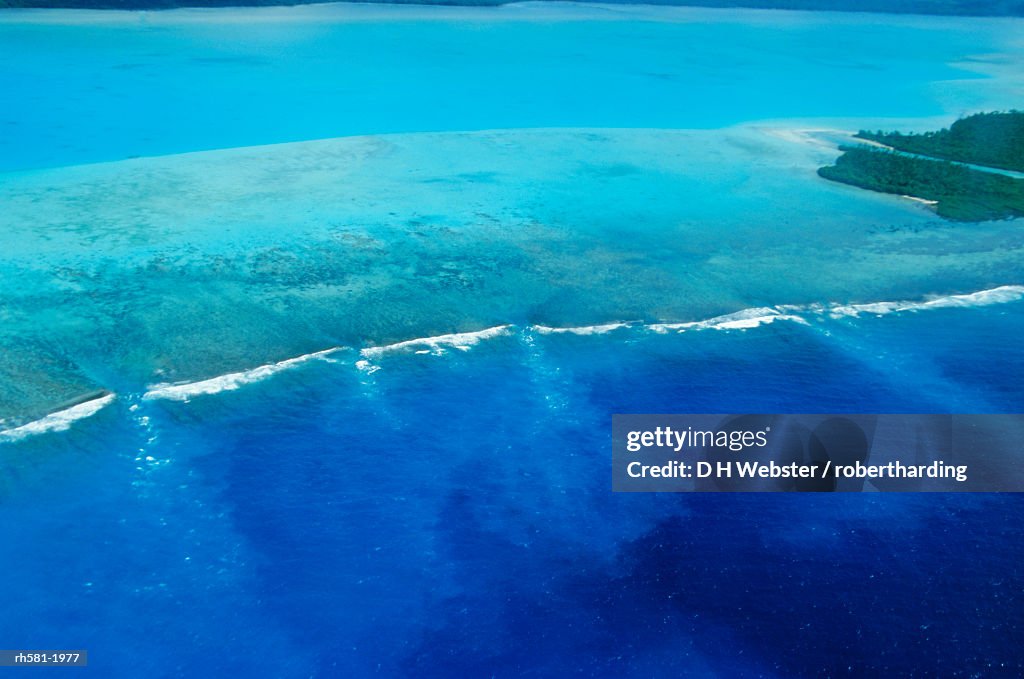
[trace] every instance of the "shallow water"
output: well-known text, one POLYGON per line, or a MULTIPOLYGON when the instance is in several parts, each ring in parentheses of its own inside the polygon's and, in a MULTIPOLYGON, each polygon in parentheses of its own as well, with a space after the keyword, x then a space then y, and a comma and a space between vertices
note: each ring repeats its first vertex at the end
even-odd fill
POLYGON ((611 494, 610 415, 647 412, 1020 412, 1024 405, 1024 234, 1019 223, 950 224, 914 202, 827 183, 815 176, 848 130, 896 124, 925 127, 980 107, 1007 107, 1020 92, 1021 21, 706 10, 519 5, 494 9, 327 7, 151 13, 0 12, 0 415, 0 598, 4 648, 86 647, 95 676, 770 676, 946 674, 950 667, 1002 677, 1024 673, 1021 503, 1014 495, 690 496, 611 494))
POLYGON ((983 225, 945 224, 911 201, 824 182, 813 171, 836 151, 779 138, 762 129, 744 127, 721 131, 555 130, 379 136, 194 154, 40 171, 9 177, 0 189, 9 244, 0 268, 8 308, 0 369, 12 377, 0 389, 5 415, 36 415, 54 400, 26 398, 23 384, 44 386, 73 374, 68 396, 97 389, 137 393, 150 383, 200 380, 337 346, 359 347, 505 324, 588 325, 620 321, 687 322, 758 306, 920 299, 929 294, 972 292, 1021 281, 1023 232, 1012 222, 983 225))
POLYGON ((539 127, 716 128, 753 120, 832 117, 868 120, 958 115, 966 109, 1010 107, 1019 101, 1019 89, 973 82, 994 71, 1020 85, 1022 20, 699 9, 526 4, 494 8, 365 7, 346 5, 218 11, 189 10, 139 13, 8 12, 0 17, 0 98, 0 170, 57 166, 130 157, 364 134, 539 127))

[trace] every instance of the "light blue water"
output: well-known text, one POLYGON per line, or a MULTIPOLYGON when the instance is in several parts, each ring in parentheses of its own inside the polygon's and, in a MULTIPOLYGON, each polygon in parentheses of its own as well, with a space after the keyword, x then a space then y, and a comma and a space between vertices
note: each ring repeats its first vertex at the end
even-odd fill
POLYGON ((998 101, 984 101, 983 90, 949 82, 979 78, 986 62, 973 59, 1012 47, 1019 20, 913 18, 745 12, 741 16, 706 10, 662 7, 652 18, 629 21, 622 9, 518 7, 438 10, 416 21, 402 19, 421 10, 398 7, 370 10, 340 6, 242 12, 239 18, 203 12, 116 14, 107 19, 72 14, 68 24, 53 23, 29 12, 0 16, 0 170, 52 166, 190 151, 374 133, 536 127, 618 127, 715 128, 747 121, 786 118, 918 118, 962 113, 964 107, 1012 105, 1006 91, 994 93, 998 101))
POLYGON ((1020 412, 1024 406, 1024 301, 1012 294, 997 303, 838 318, 803 307, 806 324, 781 320, 758 327, 659 334, 640 323, 601 334, 543 333, 529 324, 694 320, 759 305, 910 300, 1024 282, 1024 245, 1017 223, 949 225, 909 202, 822 183, 812 171, 835 152, 750 129, 694 133, 579 130, 583 127, 716 127, 767 118, 800 117, 807 127, 934 116, 1010 99, 1019 75, 1019 22, 948 19, 644 10, 506 8, 491 10, 313 8, 135 15, 0 13, 0 170, 0 284, 0 385, 5 407, 86 383, 117 392, 111 404, 66 429, 0 441, 0 647, 86 648, 92 677, 337 677, 404 676, 771 677, 944 675, 1020 676, 1024 671, 1024 505, 1013 495, 707 496, 611 494, 610 415, 645 412, 1020 412), (389 137, 33 171, 91 161, 363 133, 568 126, 567 131, 389 137), (206 378, 338 344, 350 347, 257 380, 252 373, 193 391, 188 402, 143 397, 156 381, 206 378), (516 327, 461 349, 419 345, 362 355, 367 345, 502 324, 516 327))

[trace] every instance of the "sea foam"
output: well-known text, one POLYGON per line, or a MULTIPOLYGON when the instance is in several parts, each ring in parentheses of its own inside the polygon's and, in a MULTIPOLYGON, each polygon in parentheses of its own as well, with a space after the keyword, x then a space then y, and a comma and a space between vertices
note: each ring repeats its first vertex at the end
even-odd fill
POLYGON ((163 399, 187 401, 194 396, 214 394, 226 391, 236 390, 243 386, 254 383, 281 372, 315 359, 325 359, 331 354, 341 351, 345 347, 336 347, 257 367, 249 370, 227 374, 200 381, 174 384, 165 383, 150 386, 143 396, 144 399, 163 399))
POLYGON ((436 355, 443 354, 446 349, 454 349, 466 351, 481 341, 510 334, 514 326, 507 324, 470 332, 454 333, 407 340, 387 345, 363 348, 360 353, 365 360, 357 363, 367 366, 367 361, 377 358, 389 353, 411 350, 417 353, 430 353, 436 355))
POLYGON ((631 324, 624 322, 615 322, 605 324, 571 327, 555 327, 540 325, 532 325, 528 327, 533 330, 541 334, 561 334, 566 333, 580 335, 596 335, 605 334, 612 331, 624 328, 630 327, 631 324))
MULTIPOLYGON (((559 327, 532 325, 524 329, 546 335, 601 335, 620 329, 636 329, 660 334, 701 330, 746 330, 780 321, 808 324, 808 318, 830 317, 836 319, 867 314, 881 315, 937 309, 978 307, 1014 302, 1024 299, 1024 285, 1005 285, 971 293, 934 296, 916 301, 886 301, 844 304, 779 305, 772 307, 753 307, 732 313, 697 321, 647 324, 628 322, 617 322, 585 326, 559 327)), ((315 359, 331 362, 330 355, 345 350, 347 347, 334 347, 244 371, 231 373, 200 381, 174 384, 165 383, 150 386, 141 398, 187 401, 193 397, 235 390, 315 359)), ((389 354, 405 352, 440 355, 451 349, 466 351, 483 341, 512 334, 520 328, 510 323, 469 332, 453 333, 407 340, 391 344, 364 348, 355 364, 359 370, 370 373, 380 369, 374 362, 389 354)), ((40 433, 67 430, 75 422, 93 415, 115 399, 113 392, 59 411, 27 424, 0 432, 0 440, 14 440, 40 433)))
POLYGON ((1024 285, 1005 285, 971 293, 934 296, 915 301, 884 301, 848 304, 836 304, 780 305, 772 307, 754 307, 704 320, 678 323, 658 323, 641 326, 648 330, 659 333, 709 329, 724 330, 748 329, 778 321, 789 321, 807 325, 808 318, 826 314, 836 319, 844 317, 856 317, 863 313, 876 315, 936 309, 978 307, 1012 302, 1024 299, 1024 285))
POLYGON ((788 313, 781 308, 767 307, 756 307, 704 320, 679 323, 658 323, 645 326, 648 330, 658 333, 677 332, 685 332, 691 330, 703 330, 707 329, 724 330, 748 329, 778 321, 791 321, 807 325, 807 321, 802 317, 792 313, 788 313))
POLYGON ((897 312, 963 307, 976 307, 1013 302, 1024 298, 1024 285, 1006 285, 971 293, 939 296, 934 296, 921 301, 878 302, 858 304, 834 305, 828 308, 828 312, 835 318, 846 316, 856 316, 862 313, 881 315, 897 312))
POLYGON ((50 414, 44 417, 16 428, 0 431, 0 440, 17 440, 34 435, 48 432, 63 431, 69 429, 74 422, 94 415, 110 403, 116 398, 115 394, 109 393, 99 397, 89 400, 50 414))
MULTIPOLYGON (((544 335, 572 334, 581 336, 602 335, 618 330, 630 328, 660 333, 708 330, 746 330, 780 321, 809 325, 808 318, 828 315, 834 318, 855 317, 862 313, 881 315, 900 312, 957 307, 973 307, 1012 302, 1024 298, 1024 285, 1006 285, 971 293, 936 296, 917 301, 887 301, 847 304, 778 305, 771 307, 753 307, 697 321, 646 324, 620 321, 593 325, 562 327, 531 325, 525 329, 544 335)), ((511 323, 473 331, 410 339, 390 344, 363 348, 355 365, 361 371, 372 374, 381 368, 376 363, 387 354, 408 352, 416 354, 442 355, 448 350, 466 351, 485 340, 512 334, 520 328, 511 323)), ((143 396, 147 399, 168 399, 185 401, 194 396, 237 389, 312 359, 327 359, 328 355, 345 348, 339 346, 241 372, 232 373, 201 381, 179 384, 160 384, 152 386, 143 396)))

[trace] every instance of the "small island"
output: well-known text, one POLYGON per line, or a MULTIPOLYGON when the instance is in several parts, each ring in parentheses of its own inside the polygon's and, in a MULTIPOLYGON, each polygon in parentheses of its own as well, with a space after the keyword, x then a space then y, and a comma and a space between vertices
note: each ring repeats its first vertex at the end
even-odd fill
POLYGON ((933 206, 938 216, 957 221, 985 221, 1024 217, 1024 178, 1013 176, 1014 172, 1024 171, 1024 111, 1008 111, 973 115, 957 121, 947 129, 919 134, 861 131, 855 136, 873 144, 843 146, 841 155, 833 165, 820 168, 817 173, 823 178, 871 190, 914 198, 933 206))
POLYGON ((957 120, 948 129, 917 134, 906 134, 898 132, 871 132, 863 130, 857 133, 856 137, 878 143, 903 152, 1001 169, 1024 172, 1024 111, 1013 110, 1008 112, 979 113, 957 120))

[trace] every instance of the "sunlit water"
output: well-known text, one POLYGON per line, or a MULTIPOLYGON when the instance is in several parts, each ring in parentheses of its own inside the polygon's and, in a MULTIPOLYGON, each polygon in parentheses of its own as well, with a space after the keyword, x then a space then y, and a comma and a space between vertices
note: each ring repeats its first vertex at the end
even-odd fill
POLYGON ((951 666, 997 677, 1021 674, 1023 509, 1014 496, 740 496, 613 495, 610 491, 610 414, 649 412, 1020 412, 1024 406, 1024 237, 1019 223, 943 223, 917 203, 822 182, 813 171, 835 157, 834 133, 806 135, 795 130, 943 124, 963 111, 1010 106, 1020 94, 1021 21, 528 5, 493 9, 331 7, 152 14, 0 13, 0 285, 0 405, 9 430, 0 443, 0 638, 5 648, 87 648, 95 676, 779 676, 945 674, 951 666), (63 402, 99 389, 115 396, 69 415, 38 419, 63 402), (851 303, 900 302, 859 314, 851 303))

